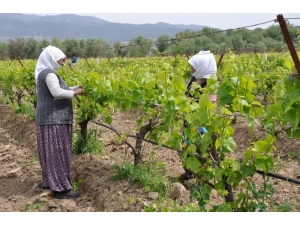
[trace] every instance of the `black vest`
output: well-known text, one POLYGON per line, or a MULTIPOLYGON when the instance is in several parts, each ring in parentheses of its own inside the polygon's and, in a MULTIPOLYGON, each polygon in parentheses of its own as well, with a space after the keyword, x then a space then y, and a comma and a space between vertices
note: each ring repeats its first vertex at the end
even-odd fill
POLYGON ((46 76, 50 73, 55 73, 59 79, 59 83, 60 87, 66 90, 72 90, 68 86, 53 70, 49 69, 45 69, 40 72, 37 81, 37 99, 36 116, 35 121, 37 125, 52 124, 73 124, 73 118, 72 99, 55 99, 50 92, 46 83, 46 76))

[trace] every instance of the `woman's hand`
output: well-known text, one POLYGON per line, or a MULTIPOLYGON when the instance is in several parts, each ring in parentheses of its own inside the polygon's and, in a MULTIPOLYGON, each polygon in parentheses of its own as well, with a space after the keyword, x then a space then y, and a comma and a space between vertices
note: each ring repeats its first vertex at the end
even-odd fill
POLYGON ((74 96, 80 95, 85 93, 83 93, 84 89, 81 87, 83 86, 79 87, 80 88, 76 89, 76 91, 74 91, 74 96))

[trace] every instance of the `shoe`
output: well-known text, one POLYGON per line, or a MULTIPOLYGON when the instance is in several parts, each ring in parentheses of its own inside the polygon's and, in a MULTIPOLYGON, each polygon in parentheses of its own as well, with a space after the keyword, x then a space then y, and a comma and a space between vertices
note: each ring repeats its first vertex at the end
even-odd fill
POLYGON ((67 190, 69 191, 58 192, 54 192, 53 196, 58 199, 74 199, 79 197, 80 196, 79 192, 77 192, 73 190, 67 190))

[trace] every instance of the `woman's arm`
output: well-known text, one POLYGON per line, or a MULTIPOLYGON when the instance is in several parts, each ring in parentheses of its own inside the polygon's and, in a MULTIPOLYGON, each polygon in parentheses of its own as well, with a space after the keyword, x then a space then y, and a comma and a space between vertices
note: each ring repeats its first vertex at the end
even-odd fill
POLYGON ((78 88, 78 86, 76 87, 72 87, 75 88, 71 90, 67 90, 60 88, 59 84, 59 80, 56 74, 52 73, 49 73, 46 78, 46 83, 49 89, 49 90, 54 98, 63 99, 72 99, 74 96, 75 92, 78 88))

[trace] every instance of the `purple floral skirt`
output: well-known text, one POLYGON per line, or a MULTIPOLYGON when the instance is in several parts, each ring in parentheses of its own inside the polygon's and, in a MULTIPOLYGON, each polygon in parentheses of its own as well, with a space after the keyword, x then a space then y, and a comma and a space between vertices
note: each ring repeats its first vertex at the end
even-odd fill
POLYGON ((49 188, 53 191, 66 191, 72 189, 71 182, 71 164, 72 142, 72 131, 73 127, 72 124, 49 124, 45 125, 37 125, 36 128, 38 151, 40 163, 42 170, 42 188, 49 188))

